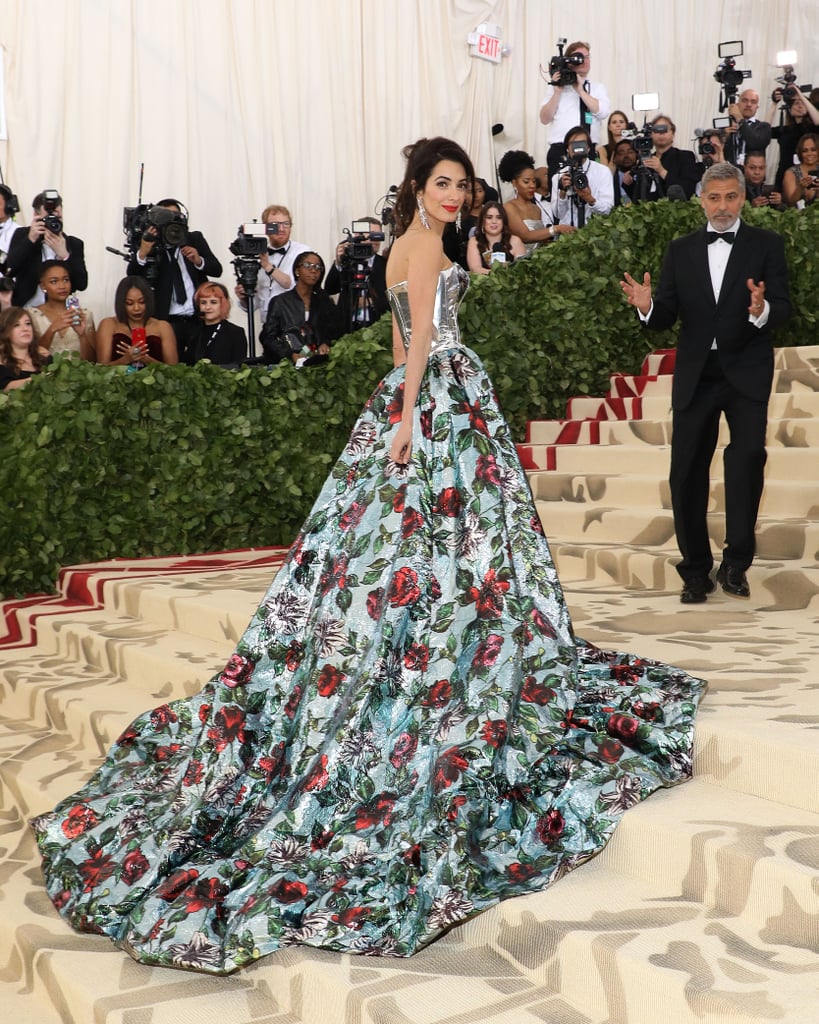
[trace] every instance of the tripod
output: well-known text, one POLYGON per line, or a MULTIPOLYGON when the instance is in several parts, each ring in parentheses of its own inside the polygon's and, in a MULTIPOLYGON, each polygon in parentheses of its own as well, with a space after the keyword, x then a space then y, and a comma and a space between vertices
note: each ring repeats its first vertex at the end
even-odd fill
POLYGON ((347 279, 344 290, 344 294, 348 312, 346 327, 347 333, 351 333, 363 326, 370 324, 375 320, 372 298, 369 285, 370 269, 369 260, 352 260, 349 265, 344 268, 343 273, 347 279))

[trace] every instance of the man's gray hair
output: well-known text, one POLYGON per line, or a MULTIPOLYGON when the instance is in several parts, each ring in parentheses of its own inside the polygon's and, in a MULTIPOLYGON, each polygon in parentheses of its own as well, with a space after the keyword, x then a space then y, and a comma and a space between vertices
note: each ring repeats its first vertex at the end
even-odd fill
POLYGON ((733 179, 740 191, 744 193, 746 189, 746 184, 743 172, 736 166, 728 162, 718 162, 707 168, 702 178, 702 193, 713 181, 725 181, 733 179))

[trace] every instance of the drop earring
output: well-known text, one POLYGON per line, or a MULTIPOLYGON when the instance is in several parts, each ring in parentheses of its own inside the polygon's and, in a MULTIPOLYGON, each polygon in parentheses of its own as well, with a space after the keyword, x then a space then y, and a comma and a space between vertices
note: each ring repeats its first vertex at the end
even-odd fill
POLYGON ((420 220, 424 228, 429 229, 430 227, 423 201, 419 193, 417 196, 417 206, 420 220))
POLYGON ((460 208, 457 214, 455 223, 456 225, 456 229, 459 233, 461 231, 462 215, 462 211, 460 208))

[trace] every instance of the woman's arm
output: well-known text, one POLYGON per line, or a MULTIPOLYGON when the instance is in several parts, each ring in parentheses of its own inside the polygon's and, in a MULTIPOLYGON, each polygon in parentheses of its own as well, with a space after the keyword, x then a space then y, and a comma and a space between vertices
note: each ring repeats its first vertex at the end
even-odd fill
POLYGON ((131 362, 131 358, 128 352, 117 356, 113 350, 113 339, 114 331, 117 321, 112 316, 102 319, 96 334, 97 362, 103 365, 125 365, 131 362))
POLYGON ((509 246, 513 257, 517 258, 526 255, 526 248, 519 236, 512 234, 510 240, 509 246))
POLYGON ((541 228, 532 229, 528 228, 512 203, 508 202, 504 205, 508 218, 510 231, 527 243, 550 241, 555 237, 556 231, 555 225, 545 225, 541 228))
POLYGON ((439 276, 444 263, 443 243, 440 237, 431 231, 415 233, 407 253, 407 283, 412 335, 405 370, 402 419, 391 446, 390 457, 396 463, 407 464, 411 458, 413 418, 422 379, 427 367, 432 338, 434 308, 439 276))
POLYGON ((482 258, 478 248, 477 238, 473 235, 468 241, 466 255, 468 267, 471 273, 488 274, 489 270, 484 266, 482 258))
POLYGON ((792 207, 796 205, 799 200, 803 198, 803 192, 802 181, 798 179, 793 168, 790 168, 785 171, 783 178, 783 185, 782 189, 785 201, 787 205, 792 207))
POLYGON ((162 354, 162 362, 168 365, 175 365, 179 363, 178 348, 174 331, 172 326, 168 321, 162 320, 158 320, 162 354))
POLYGON ((79 311, 80 319, 80 324, 75 329, 80 341, 80 356, 82 360, 92 362, 95 360, 96 342, 96 332, 93 317, 90 311, 81 308, 79 311))

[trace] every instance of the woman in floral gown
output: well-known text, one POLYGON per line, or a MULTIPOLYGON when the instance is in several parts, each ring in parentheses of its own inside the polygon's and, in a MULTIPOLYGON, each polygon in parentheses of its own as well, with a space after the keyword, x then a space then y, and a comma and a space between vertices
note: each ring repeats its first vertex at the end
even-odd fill
POLYGON ((77 929, 104 934, 142 962, 224 974, 291 943, 369 954, 409 956, 454 924, 505 898, 542 889, 603 847, 622 813, 659 787, 674 785, 690 776, 693 718, 705 684, 674 667, 594 648, 576 637, 510 432, 480 361, 460 340, 456 313, 469 276, 443 256, 441 232, 458 215, 474 171, 457 144, 434 138, 407 148, 408 168, 396 205, 398 233, 388 264, 396 365, 373 393, 288 556, 225 668, 197 695, 149 710, 124 731, 89 784, 32 823, 41 849, 48 892, 60 911, 77 929))

